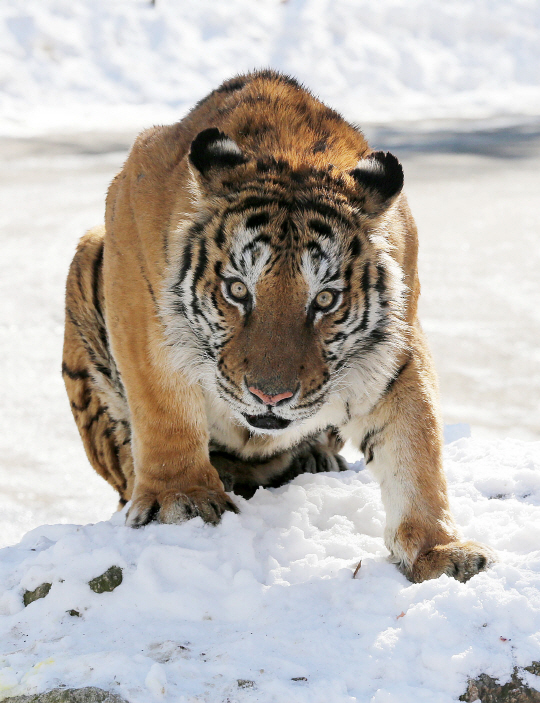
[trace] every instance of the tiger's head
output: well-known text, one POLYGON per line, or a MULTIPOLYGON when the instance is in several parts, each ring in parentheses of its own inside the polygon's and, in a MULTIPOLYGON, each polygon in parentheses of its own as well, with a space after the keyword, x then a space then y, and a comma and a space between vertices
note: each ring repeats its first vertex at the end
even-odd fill
POLYGON ((301 423, 318 412, 334 393, 353 392, 372 396, 382 389, 395 370, 404 291, 401 271, 389 253, 390 245, 384 229, 388 213, 404 185, 402 167, 391 153, 373 152, 345 172, 330 165, 323 169, 301 164, 292 165, 287 159, 252 157, 218 129, 212 128, 200 133, 192 143, 189 158, 196 213, 178 232, 178 257, 167 291, 167 332, 170 345, 176 350, 179 365, 185 367, 189 357, 191 373, 227 401, 237 419, 252 432, 274 434, 301 423))

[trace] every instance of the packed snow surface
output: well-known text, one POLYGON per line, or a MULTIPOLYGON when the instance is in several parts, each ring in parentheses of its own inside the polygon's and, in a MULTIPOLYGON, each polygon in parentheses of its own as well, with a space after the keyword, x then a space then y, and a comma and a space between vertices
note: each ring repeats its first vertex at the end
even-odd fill
POLYGON ((76 129, 94 126, 147 125, 156 120, 175 121, 199 99, 231 75, 269 66, 296 76, 333 107, 359 122, 443 118, 478 118, 540 114, 540 4, 534 0, 302 0, 243 0, 182 2, 158 0, 153 7, 148 0, 24 0, 3 0, 0 6, 0 49, 1 129, 5 132, 55 128, 76 129))
MULTIPOLYGON (((0 698, 50 689, 62 684, 72 687, 95 685, 118 693, 131 702, 216 703, 251 701, 299 703, 451 703, 465 690, 467 677, 485 672, 504 681, 516 666, 526 666, 540 657, 540 443, 459 439, 446 447, 445 461, 453 510, 465 536, 487 543, 499 551, 500 562, 464 585, 447 577, 411 585, 389 560, 382 540, 384 517, 378 487, 361 462, 342 474, 303 475, 281 489, 259 490, 249 502, 237 498, 241 514, 226 514, 218 527, 207 526, 198 518, 178 526, 152 524, 138 531, 123 526, 124 514, 91 526, 61 525, 40 527, 27 534, 20 544, 0 551, 0 698), (123 582, 111 593, 94 594, 87 583, 114 565, 123 569, 123 582), (53 584, 48 595, 24 608, 22 596, 44 582, 53 584), (353 570, 362 561, 355 579, 353 570)), ((539 678, 525 673, 528 684, 540 690, 539 678)))

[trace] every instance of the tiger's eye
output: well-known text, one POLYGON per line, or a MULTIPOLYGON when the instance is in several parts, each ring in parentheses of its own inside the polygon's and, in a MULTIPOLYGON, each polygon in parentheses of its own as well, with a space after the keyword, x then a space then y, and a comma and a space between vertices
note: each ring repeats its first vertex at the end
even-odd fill
POLYGON ((236 299, 241 300, 247 297, 248 292, 247 288, 243 282, 239 281, 233 281, 229 286, 229 291, 232 297, 236 299))
POLYGON ((315 301, 319 308, 329 308, 333 303, 335 299, 335 294, 330 291, 326 290, 321 292, 316 296, 315 301))

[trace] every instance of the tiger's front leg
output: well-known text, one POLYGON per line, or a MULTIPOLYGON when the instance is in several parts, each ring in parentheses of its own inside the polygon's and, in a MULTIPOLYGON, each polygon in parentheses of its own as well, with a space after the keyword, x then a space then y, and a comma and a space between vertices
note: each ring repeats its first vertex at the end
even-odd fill
POLYGON ((414 582, 420 582, 446 574, 464 582, 490 565, 496 557, 489 548, 473 541, 462 541, 449 508, 446 480, 442 463, 442 428, 439 416, 437 383, 429 355, 418 331, 418 339, 409 357, 404 361, 397 379, 369 417, 360 444, 367 465, 380 483, 383 502, 386 512, 385 544, 407 577, 414 582))
POLYGON ((202 389, 171 364, 164 338, 155 293, 162 285, 159 269, 147 263, 151 257, 145 257, 138 248, 138 240, 133 234, 137 230, 121 178, 110 187, 109 196, 116 206, 108 208, 107 227, 103 258, 104 293, 107 334, 127 398, 135 479, 126 524, 136 528, 154 520, 164 523, 179 523, 200 515, 206 523, 217 524, 225 511, 239 512, 226 493, 216 470, 209 461, 209 435, 202 389))
POLYGON ((181 373, 163 372, 166 368, 166 359, 148 351, 148 335, 158 335, 158 329, 148 329, 149 323, 136 325, 134 311, 127 317, 125 302, 122 307, 110 304, 109 319, 116 319, 116 327, 112 335, 113 342, 123 351, 117 362, 121 372, 129 403, 135 480, 126 524, 137 528, 155 519, 163 523, 179 523, 197 516, 201 516, 206 523, 217 524, 225 511, 239 512, 233 502, 227 495, 216 470, 210 462, 208 447, 208 430, 201 389, 196 385, 190 385, 181 373))
POLYGON ((223 512, 229 510, 237 513, 237 508, 224 491, 222 482, 210 462, 208 450, 208 433, 201 391, 198 386, 188 384, 182 373, 160 373, 165 364, 164 360, 145 352, 148 332, 143 326, 131 326, 120 317, 125 313, 111 305, 110 318, 116 318, 117 324, 112 337, 123 352, 118 361, 129 404, 132 435, 131 445, 135 472, 134 487, 126 523, 133 527, 139 527, 155 519, 163 523, 179 523, 200 515, 205 522, 217 524, 223 512), (138 359, 145 359, 143 364, 138 363, 138 359))
MULTIPOLYGON (((179 523, 197 516, 201 516, 206 523, 217 524, 225 511, 239 512, 226 493, 216 470, 210 463, 205 425, 206 419, 198 407, 200 403, 196 388, 187 387, 175 389, 185 408, 175 412, 164 413, 161 409, 152 408, 149 403, 141 408, 144 418, 138 416, 137 409, 133 414, 133 432, 132 447, 135 469, 135 479, 132 501, 126 521, 127 525, 134 527, 142 526, 155 519, 163 523, 179 523)), ((139 389, 135 402, 142 396, 139 389)), ((160 408, 162 396, 156 405, 160 408)), ((178 396, 173 401, 178 402, 178 396)))

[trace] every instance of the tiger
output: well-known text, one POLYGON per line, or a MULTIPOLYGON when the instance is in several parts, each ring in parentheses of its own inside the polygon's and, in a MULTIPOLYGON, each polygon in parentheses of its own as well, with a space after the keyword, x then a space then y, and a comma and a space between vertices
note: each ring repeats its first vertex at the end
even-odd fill
POLYGON ((124 165, 108 189, 104 224, 88 231, 79 242, 67 279, 65 336, 62 371, 71 406, 90 464, 119 492, 119 508, 128 504, 126 524, 138 528, 152 521, 175 525, 197 516, 215 526, 226 511, 238 512, 234 494, 248 499, 260 488, 278 487, 301 474, 346 470, 340 451, 348 439, 359 449, 380 487, 386 518, 384 541, 392 560, 413 583, 447 574, 463 582, 492 564, 496 557, 489 547, 462 539, 451 512, 442 460, 442 426, 436 372, 418 317, 417 230, 403 191, 403 168, 393 153, 371 150, 360 129, 320 101, 295 79, 272 70, 262 70, 231 78, 204 98, 177 124, 149 128, 138 136, 124 165))

